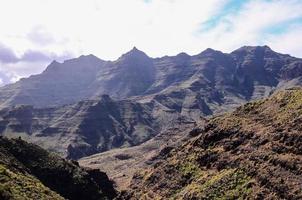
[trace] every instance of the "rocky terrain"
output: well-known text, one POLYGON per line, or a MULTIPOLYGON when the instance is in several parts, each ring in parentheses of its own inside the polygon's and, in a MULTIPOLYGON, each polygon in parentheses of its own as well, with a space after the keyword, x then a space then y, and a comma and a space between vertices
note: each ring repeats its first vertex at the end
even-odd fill
POLYGON ((228 111, 246 102, 268 96, 275 91, 301 84, 302 60, 291 56, 275 52, 266 46, 260 46, 254 47, 246 46, 227 54, 211 49, 207 49, 199 54, 192 56, 182 53, 175 56, 167 56, 160 58, 151 58, 141 51, 135 48, 123 55, 117 61, 104 61, 92 55, 84 56, 66 61, 62 63, 52 62, 43 73, 26 78, 14 83, 0 88, 0 134, 10 137, 21 137, 26 140, 38 144, 47 149, 58 152, 62 156, 75 159, 116 148, 136 146, 180 124, 195 123, 200 122, 202 116, 209 116, 228 111))
POLYGON ((131 191, 125 192, 122 198, 127 199, 292 199, 302 199, 302 179, 301 175, 302 169, 302 139, 301 135, 302 127, 302 89, 298 88, 279 92, 266 99, 245 104, 233 112, 212 118, 205 126, 198 127, 187 133, 194 137, 178 147, 172 148, 158 156, 157 162, 150 167, 135 174, 131 182, 131 191))
POLYGON ((54 61, 41 73, 0 88, 0 135, 10 138, 21 138, 70 159, 79 159, 80 164, 94 169, 88 171, 79 167, 76 162, 67 161, 19 139, 0 139, 0 167, 1 177, 0 197, 6 199, 30 198, 45 199, 86 199, 88 192, 92 199, 113 198, 116 194, 106 174, 102 173, 98 169, 106 172, 115 181, 119 190, 126 190, 118 197, 124 199, 247 199, 301 199, 301 142, 300 137, 301 125, 302 94, 301 89, 289 89, 302 84, 302 59, 275 52, 266 46, 245 46, 228 54, 208 48, 199 54, 192 56, 182 53, 175 56, 167 56, 160 58, 151 58, 141 51, 135 48, 115 61, 104 61, 92 55, 83 56, 60 63, 54 61), (57 179, 61 173, 66 174, 64 182, 67 186, 63 188, 57 179), (220 115, 244 104, 248 103, 231 113, 220 115), (270 97, 264 100, 254 101, 264 97, 270 97))
POLYGON ((52 153, 50 153, 35 145, 30 144, 20 139, 8 139, 0 136, 0 199, 4 200, 17 199, 56 199, 60 200, 67 199, 75 199, 84 200, 89 199, 93 200, 106 199, 112 199, 116 196, 116 192, 111 181, 110 181, 105 173, 98 170, 86 169, 79 167, 78 163, 74 161, 67 161, 52 153))
POLYGON ((0 111, 0 134, 9 137, 21 137, 26 140, 37 144, 49 150, 54 151, 65 157, 75 159, 114 148, 134 146, 146 141, 167 128, 173 126, 175 121, 181 121, 181 123, 191 123, 192 121, 183 117, 177 112, 159 105, 153 103, 143 104, 128 100, 113 101, 108 95, 104 95, 98 100, 85 100, 78 103, 59 107, 49 108, 36 108, 24 105, 11 107, 0 111))
POLYGON ((189 138, 186 132, 196 126, 191 123, 186 124, 182 124, 177 124, 172 128, 170 128, 161 133, 160 133, 148 141, 137 146, 125 148, 120 148, 111 150, 79 159, 78 161, 81 166, 87 167, 95 169, 99 169, 106 172, 110 178, 114 180, 116 188, 119 190, 125 190, 129 188, 131 180, 135 172, 148 167, 157 161, 157 156, 173 147, 177 146, 185 141, 189 138))

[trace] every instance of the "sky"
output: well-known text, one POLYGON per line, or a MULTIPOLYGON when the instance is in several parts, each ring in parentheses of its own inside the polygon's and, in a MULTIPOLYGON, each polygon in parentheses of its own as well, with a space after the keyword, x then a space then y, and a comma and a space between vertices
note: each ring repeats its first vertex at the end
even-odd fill
POLYGON ((166 55, 175 55, 181 52, 185 52, 191 55, 197 54, 207 48, 211 48, 228 53, 244 45, 268 45, 275 51, 292 55, 298 57, 302 57, 302 0, 25 0, 0 0, 0 85, 11 83, 34 74, 41 73, 52 60, 62 61, 82 55, 93 54, 104 60, 114 60, 135 46, 152 57, 160 57, 166 55))

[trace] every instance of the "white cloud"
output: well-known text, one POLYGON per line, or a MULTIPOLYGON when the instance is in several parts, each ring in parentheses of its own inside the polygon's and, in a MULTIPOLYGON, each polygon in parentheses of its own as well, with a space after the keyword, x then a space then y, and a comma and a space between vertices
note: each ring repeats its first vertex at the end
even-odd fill
POLYGON ((288 31, 280 35, 276 36, 270 36, 267 40, 267 44, 277 51, 287 53, 292 53, 292 55, 302 58, 302 32, 302 28, 301 26, 295 27, 297 26, 292 26, 288 31))
POLYGON ((213 29, 200 33, 202 24, 221 12, 222 8, 232 0, 213 0, 209 1, 193 0, 153 0, 149 1, 141 0, 30 0, 23 1, 17 0, 0 0, 0 42, 11 49, 18 58, 28 58, 15 63, 0 65, 1 70, 15 75, 11 77, 21 77, 42 71, 48 62, 47 58, 52 59, 65 55, 94 54, 103 59, 115 59, 123 53, 135 46, 144 51, 150 56, 155 57, 166 55, 174 55, 182 51, 192 54, 196 54, 209 47, 225 51, 231 51, 243 45, 255 45, 268 44, 277 50, 299 56, 302 49, 295 40, 299 40, 301 32, 301 24, 294 27, 278 36, 266 34, 262 31, 275 24, 280 24, 297 17, 302 16, 302 2, 298 0, 257 0, 247 1, 239 11, 234 13, 227 13, 217 24, 213 29), (32 62, 33 57, 47 55, 44 61, 32 62), (24 56, 28 51, 33 54, 24 56))
MULTIPOLYGON (((295 0, 280 0, 276 1, 254 0, 247 3, 236 13, 229 13, 219 22, 217 26, 209 31, 200 34, 198 39, 207 41, 205 45, 229 52, 244 45, 260 45, 269 44, 272 48, 276 48, 276 50, 288 50, 284 53, 290 53, 294 55, 302 54, 297 49, 287 48, 278 48, 281 46, 290 46, 285 40, 281 40, 281 37, 287 38, 289 33, 295 32, 296 27, 290 27, 289 32, 284 34, 281 36, 277 36, 272 33, 269 34, 264 31, 275 25, 284 23, 302 16, 302 2, 295 0), (274 39, 274 43, 270 42, 274 39)), ((292 39, 299 39, 298 34, 292 39)), ((302 27, 302 20, 299 26, 302 27)), ((286 33, 285 27, 284 28, 286 33)))
POLYGON ((70 50, 76 54, 82 54, 93 53, 105 59, 114 59, 134 46, 137 46, 146 51, 153 56, 159 56, 165 54, 174 54, 182 50, 189 50, 189 44, 192 37, 192 32, 198 29, 199 24, 207 20, 211 16, 220 10, 227 0, 214 0, 210 1, 190 0, 154 0, 146 3, 142 0, 45 0, 28 0, 24 1, 14 0, 0 0, 1 4, 0 11, 0 23, 2 26, 0 36, 0 41, 6 42, 7 45, 13 46, 16 51, 23 52, 29 47, 36 47, 37 43, 44 44, 49 51, 61 52, 70 50))

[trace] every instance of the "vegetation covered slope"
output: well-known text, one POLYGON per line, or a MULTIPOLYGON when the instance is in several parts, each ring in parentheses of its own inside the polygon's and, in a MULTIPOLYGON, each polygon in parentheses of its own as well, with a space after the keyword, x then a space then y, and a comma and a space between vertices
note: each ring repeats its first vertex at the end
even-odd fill
POLYGON ((133 178, 131 186, 132 191, 125 194, 123 198, 144 199, 259 199, 302 199, 302 98, 302 89, 292 89, 279 92, 264 100, 249 103, 228 114, 216 117, 210 120, 204 128, 195 129, 189 133, 195 136, 188 142, 164 155, 162 160, 149 169, 136 174, 133 178))
POLYGON ((95 170, 87 170, 80 167, 74 162, 68 161, 46 151, 35 145, 30 144, 20 139, 9 139, 0 137, 0 199, 66 199, 96 199, 112 199, 116 194, 111 181, 110 182, 105 173, 95 170))

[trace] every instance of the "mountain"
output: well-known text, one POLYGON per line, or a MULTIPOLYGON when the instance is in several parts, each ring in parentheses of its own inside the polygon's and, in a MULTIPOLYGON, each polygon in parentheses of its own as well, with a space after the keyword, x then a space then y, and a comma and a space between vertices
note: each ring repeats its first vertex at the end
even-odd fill
POLYGON ((192 56, 182 53, 175 56, 167 56, 160 58, 151 58, 143 52, 135 48, 123 55, 115 61, 104 61, 92 55, 85 56, 65 61, 64 63, 52 62, 43 73, 22 79, 15 83, 0 88, 0 107, 6 107, 19 104, 26 104, 41 107, 58 106, 77 102, 82 100, 99 98, 102 94, 107 94, 111 97, 118 100, 129 98, 142 102, 149 102, 153 100, 188 117, 197 120, 200 115, 204 116, 228 110, 248 101, 266 96, 276 89, 289 87, 301 84, 302 66, 302 60, 291 56, 275 52, 266 46, 245 46, 228 54, 211 49, 207 49, 199 54, 192 56))
POLYGON ((156 163, 150 167, 135 174, 131 182, 131 190, 124 193, 122 199, 166 199, 170 198, 177 199, 302 199, 301 181, 302 161, 302 137, 301 133, 302 127, 302 89, 297 87, 292 89, 278 92, 266 99, 248 103, 232 112, 212 118, 206 125, 195 128, 189 133, 193 138, 177 147, 173 147, 159 155, 156 163))
POLYGON ((52 153, 50 153, 35 145, 30 144, 20 139, 9 139, 2 137, 0 137, 0 193, 0 199, 6 200, 13 199, 56 199, 60 200, 67 199, 77 199, 81 200, 88 199, 94 200, 105 199, 112 199, 116 196, 116 192, 113 187, 112 183, 108 178, 106 174, 98 170, 93 170, 81 168, 75 161, 67 161, 52 153))
POLYGON ((245 46, 227 54, 211 49, 207 49, 199 54, 192 56, 182 53, 175 56, 167 56, 160 58, 151 58, 136 48, 124 54, 115 61, 104 61, 92 55, 83 56, 60 63, 53 61, 43 73, 23 79, 13 84, 0 88, 0 134, 10 137, 19 137, 56 152, 65 157, 76 159, 115 148, 135 146, 148 140, 172 127, 187 123, 197 123, 204 120, 200 117, 214 115, 228 111, 246 102, 268 96, 275 91, 301 84, 302 66, 302 59, 296 58, 275 52, 266 46, 245 46))
POLYGON ((97 73, 101 70, 105 62, 92 55, 82 56, 78 58, 65 61, 61 63, 54 61, 40 74, 31 76, 28 78, 24 78, 13 84, 7 85, 1 88, 0 95, 0 100, 2 107, 21 104, 32 105, 38 107, 42 107, 54 105, 61 105, 78 101, 81 99, 86 99, 89 94, 89 87, 96 78, 97 73))
POLYGON ((22 137, 22 139, 35 143, 49 150, 54 151, 65 157, 70 158, 77 159, 81 157, 109 150, 113 148, 126 147, 137 145, 151 138, 170 127, 175 125, 175 121, 181 120, 181 123, 191 123, 192 121, 183 117, 178 113, 155 103, 142 104, 129 100, 123 100, 117 101, 113 100, 107 95, 102 95, 99 100, 86 100, 73 104, 50 108, 34 108, 33 106, 25 105, 15 106, 0 110, 0 134, 9 137, 22 137))

